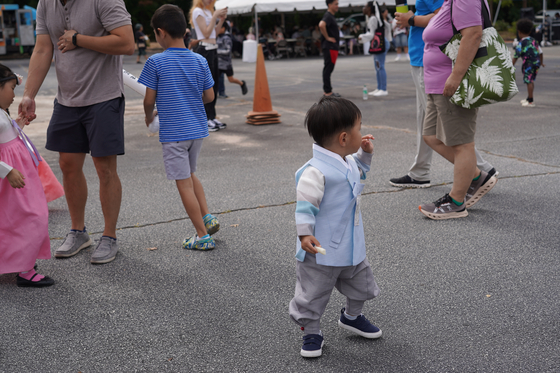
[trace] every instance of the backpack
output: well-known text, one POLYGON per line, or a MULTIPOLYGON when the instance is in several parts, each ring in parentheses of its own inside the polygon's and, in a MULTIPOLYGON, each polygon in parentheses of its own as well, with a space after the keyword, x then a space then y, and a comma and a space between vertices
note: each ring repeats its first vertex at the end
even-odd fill
POLYGON ((369 53, 374 54, 378 54, 385 53, 386 48, 385 41, 385 22, 377 17, 378 26, 374 33, 374 36, 370 44, 369 53))

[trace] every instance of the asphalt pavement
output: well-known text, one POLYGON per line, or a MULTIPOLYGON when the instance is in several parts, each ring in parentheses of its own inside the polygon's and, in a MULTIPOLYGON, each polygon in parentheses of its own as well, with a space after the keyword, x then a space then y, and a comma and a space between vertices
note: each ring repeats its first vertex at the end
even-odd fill
MULTIPOLYGON (((470 210, 467 218, 432 222, 418 211, 418 205, 438 199, 451 189, 452 166, 435 154, 432 165, 431 188, 421 190, 393 188, 388 179, 406 175, 416 151, 416 98, 408 61, 393 62, 394 54, 387 55, 388 96, 362 101, 362 87, 375 88, 375 71, 371 55, 340 57, 332 76, 334 91, 355 102, 362 111, 362 133, 374 134, 375 155, 361 202, 369 260, 381 290, 379 297, 365 304, 364 314, 383 330, 383 338, 368 341, 336 326, 345 299, 335 290, 321 321, 326 344, 319 359, 304 359, 299 355, 302 333, 288 317, 288 304, 293 295, 295 283, 295 171, 312 156, 312 142, 302 124, 306 111, 322 95, 322 58, 267 60, 266 66, 273 106, 282 116, 280 125, 253 126, 245 123, 245 116, 252 108, 255 66, 234 59, 235 77, 248 81, 249 95, 243 96, 238 86, 226 82, 227 99, 218 99, 216 112, 228 128, 212 134, 204 142, 196 171, 205 189, 210 211, 218 216, 222 227, 215 236, 217 248, 209 252, 183 251, 181 241, 194 233, 173 182, 166 179, 158 137, 149 135, 144 123, 141 98, 127 87, 125 123, 126 155, 119 157, 119 173, 123 186, 123 199, 118 225, 119 254, 111 264, 90 265, 91 247, 70 258, 38 261, 39 271, 56 279, 53 287, 41 289, 17 288, 14 274, 0 275, 0 372, 560 372, 560 259, 559 250, 560 120, 560 46, 544 48, 546 66, 540 70, 535 85, 535 108, 522 108, 518 101, 526 97, 526 88, 518 71, 520 94, 509 102, 483 107, 479 112, 476 144, 481 153, 500 172, 497 186, 470 210)), ((44 149, 45 133, 56 91, 56 77, 52 67, 37 98, 39 118, 26 130, 59 179, 58 155, 44 149)), ((99 240, 103 227, 96 172, 89 156, 84 169, 90 190, 85 223, 94 240, 99 240)), ((57 250, 69 228, 70 221, 65 199, 49 203, 51 251, 57 250)), ((4 63, 26 77, 28 60, 11 60, 4 63)), ((138 76, 142 66, 132 56, 124 58, 125 69, 138 76)), ((17 97, 11 112, 17 112, 17 97)))

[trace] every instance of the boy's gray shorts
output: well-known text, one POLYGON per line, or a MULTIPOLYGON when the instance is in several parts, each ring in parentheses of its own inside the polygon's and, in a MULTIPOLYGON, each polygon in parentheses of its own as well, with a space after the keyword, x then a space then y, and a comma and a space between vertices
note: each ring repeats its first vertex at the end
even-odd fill
POLYGON ((55 99, 53 113, 47 131, 47 141, 46 146, 48 150, 65 153, 91 153, 91 157, 100 157, 124 154, 124 113, 125 103, 124 96, 96 104, 82 107, 70 107, 62 105, 55 99))
POLYGON ((196 139, 186 141, 162 143, 163 157, 166 172, 168 180, 181 180, 190 178, 192 173, 196 172, 196 166, 199 153, 202 145, 203 139, 196 139))

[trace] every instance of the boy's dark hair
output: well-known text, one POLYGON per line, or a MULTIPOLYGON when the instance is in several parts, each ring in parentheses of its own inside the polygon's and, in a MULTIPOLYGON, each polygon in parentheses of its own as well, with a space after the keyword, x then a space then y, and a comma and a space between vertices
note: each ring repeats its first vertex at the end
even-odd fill
POLYGON ((370 10, 371 14, 375 15, 375 10, 374 3, 373 1, 369 1, 366 5, 370 10))
POLYGON ((524 19, 520 19, 517 23, 517 30, 523 33, 523 34, 530 35, 533 29, 533 22, 526 18, 522 18, 524 19))
POLYGON ((10 68, 2 64, 0 64, 0 87, 3 87, 6 83, 12 79, 16 79, 16 84, 20 84, 17 77, 10 68))
POLYGON ((357 120, 361 119, 361 113, 357 106, 352 102, 343 98, 337 98, 329 96, 324 96, 320 101, 312 106, 308 111, 305 118, 304 124, 307 128, 310 135, 318 145, 324 147, 333 136, 337 135, 341 132, 352 128, 357 120))
POLYGON ((328 8, 328 4, 329 5, 335 1, 336 0, 326 0, 326 4, 328 8))
POLYGON ((229 24, 226 22, 224 22, 222 26, 223 27, 225 28, 225 32, 230 32, 231 28, 229 24))
POLYGON ((169 4, 165 4, 157 9, 151 19, 151 25, 155 32, 159 35, 158 28, 164 30, 174 39, 182 39, 184 36, 186 31, 187 25, 184 13, 182 9, 175 5, 169 4))

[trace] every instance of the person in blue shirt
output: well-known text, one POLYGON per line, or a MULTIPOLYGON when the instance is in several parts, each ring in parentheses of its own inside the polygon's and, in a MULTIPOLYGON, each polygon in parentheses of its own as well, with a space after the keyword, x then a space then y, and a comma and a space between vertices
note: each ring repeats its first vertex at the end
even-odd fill
MULTIPOLYGON (((425 28, 433 16, 438 13, 445 0, 417 0, 415 4, 415 12, 401 13, 397 12, 394 14, 398 25, 406 26, 410 26, 409 40, 408 43, 412 77, 416 88, 417 108, 417 150, 415 160, 410 169, 408 174, 402 177, 390 179, 390 184, 396 187, 419 188, 426 188, 431 186, 429 176, 433 151, 424 141, 422 135, 422 131, 427 101, 424 84, 424 71, 423 62, 424 48, 423 33, 425 28)), ((486 172, 492 176, 498 174, 493 166, 482 158, 481 154, 475 149, 478 168, 486 172)))
POLYGON ((372 339, 381 337, 381 330, 369 322, 362 313, 364 302, 378 296, 379 291, 366 255, 365 237, 360 209, 360 196, 364 186, 362 182, 370 168, 373 152, 372 135, 361 136, 361 112, 350 100, 329 96, 325 96, 308 110, 305 121, 309 133, 316 142, 313 146, 313 158, 296 172, 297 201, 295 214, 297 233, 296 271, 297 275, 295 294, 289 305, 290 318, 304 330, 303 343, 300 353, 303 357, 321 357, 324 339, 320 327, 320 319, 328 303, 332 290, 335 286, 347 298, 346 307, 342 309, 338 325, 363 337, 372 339))
POLYGON ((183 11, 175 5, 166 4, 157 9, 152 18, 151 25, 155 33, 156 41, 164 48, 164 52, 152 56, 147 60, 138 81, 147 87, 144 104, 146 126, 150 124, 157 114, 160 124, 159 139, 162 144, 164 164, 168 179, 175 181, 185 209, 196 230, 193 236, 184 240, 183 248, 193 250, 210 250, 216 247, 211 235, 219 230, 219 221, 209 213, 202 184, 195 175, 197 159, 202 145, 203 139, 209 135, 204 104, 214 100, 214 82, 206 58, 187 49, 183 39, 187 25, 183 11), (153 110, 157 103, 157 112, 153 110))

